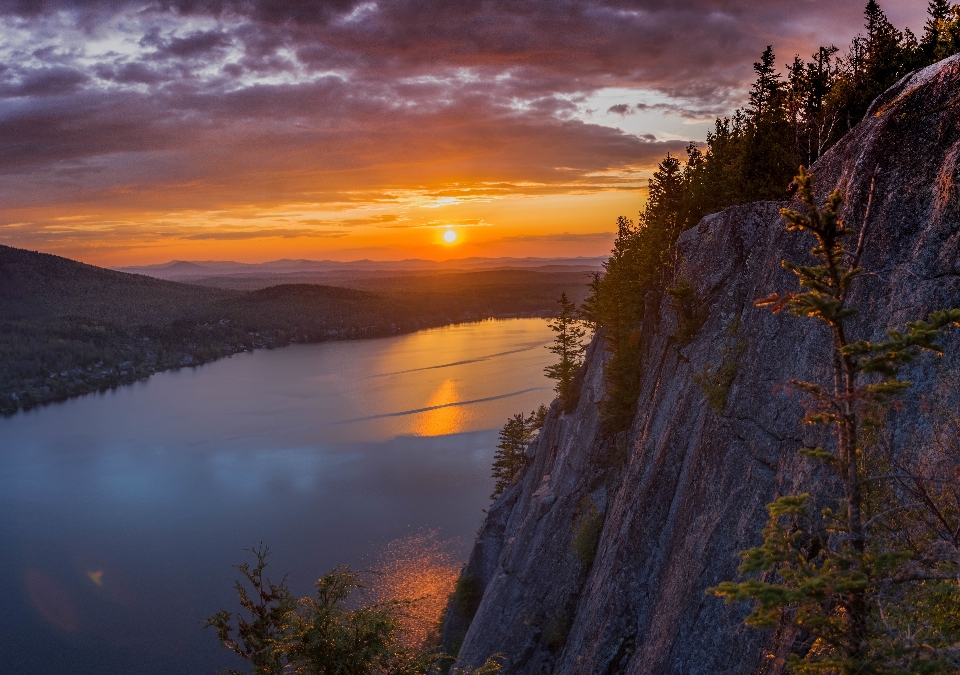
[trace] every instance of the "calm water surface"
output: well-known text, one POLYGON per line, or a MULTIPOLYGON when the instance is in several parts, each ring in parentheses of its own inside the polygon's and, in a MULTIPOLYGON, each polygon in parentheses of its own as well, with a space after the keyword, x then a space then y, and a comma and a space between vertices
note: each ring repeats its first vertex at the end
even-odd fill
POLYGON ((219 608, 235 608, 232 564, 244 559, 242 549, 265 541, 272 549, 272 570, 290 573, 290 584, 297 594, 309 594, 313 580, 339 563, 368 567, 387 543, 433 528, 465 559, 492 487, 489 471, 499 428, 510 413, 529 411, 553 397, 542 370, 552 356, 542 347, 553 338, 545 321, 524 319, 466 325, 377 340, 299 346, 240 355, 199 368, 163 373, 139 384, 0 419, 0 663, 5 674, 209 674, 234 663, 200 622, 219 608))

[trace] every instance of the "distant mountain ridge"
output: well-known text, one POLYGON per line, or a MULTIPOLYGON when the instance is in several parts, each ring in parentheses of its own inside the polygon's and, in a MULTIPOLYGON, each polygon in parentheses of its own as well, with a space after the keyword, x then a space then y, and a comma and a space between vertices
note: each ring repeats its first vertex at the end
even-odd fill
POLYGON ((591 257, 554 258, 526 257, 522 258, 508 257, 495 258, 475 257, 437 261, 421 259, 410 259, 391 261, 378 261, 366 259, 351 261, 292 259, 283 259, 261 263, 246 263, 231 261, 194 261, 176 260, 165 263, 140 266, 126 266, 111 268, 119 271, 171 280, 220 276, 245 275, 316 274, 358 272, 403 272, 466 271, 512 269, 552 269, 574 271, 599 270, 608 256, 591 257))

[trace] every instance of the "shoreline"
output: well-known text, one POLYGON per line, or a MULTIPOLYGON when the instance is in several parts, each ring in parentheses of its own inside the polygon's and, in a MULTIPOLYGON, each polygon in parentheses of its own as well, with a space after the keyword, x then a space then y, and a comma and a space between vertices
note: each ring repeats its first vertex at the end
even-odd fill
POLYGON ((93 394, 101 393, 148 380, 154 374, 201 366, 239 354, 262 350, 278 349, 296 344, 315 344, 376 339, 410 334, 426 330, 493 320, 532 319, 551 319, 545 311, 531 313, 504 313, 483 317, 432 322, 426 319, 399 325, 395 324, 331 329, 321 332, 296 334, 280 337, 269 334, 281 331, 249 331, 242 342, 217 345, 218 353, 210 356, 197 355, 204 349, 193 349, 194 353, 159 350, 165 354, 165 358, 142 359, 137 361, 127 360, 112 364, 99 363, 88 367, 74 366, 68 370, 50 374, 20 391, 0 391, 0 418, 10 418, 18 413, 93 394))

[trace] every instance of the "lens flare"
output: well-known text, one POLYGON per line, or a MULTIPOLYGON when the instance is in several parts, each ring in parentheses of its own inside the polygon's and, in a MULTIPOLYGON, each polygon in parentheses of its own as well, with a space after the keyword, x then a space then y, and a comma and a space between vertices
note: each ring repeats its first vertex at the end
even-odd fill
POLYGON ((80 622, 79 613, 69 594, 59 583, 45 574, 33 569, 28 569, 26 573, 26 580, 27 594, 37 612, 52 625, 66 632, 73 632, 78 630, 80 622))

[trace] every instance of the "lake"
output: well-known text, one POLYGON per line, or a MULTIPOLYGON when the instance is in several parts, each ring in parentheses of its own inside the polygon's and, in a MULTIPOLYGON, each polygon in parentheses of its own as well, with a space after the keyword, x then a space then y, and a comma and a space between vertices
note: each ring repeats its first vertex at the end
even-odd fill
POLYGON ((236 609, 233 564, 252 558, 242 550, 263 542, 271 548, 270 568, 278 578, 288 571, 290 586, 299 595, 310 594, 314 580, 342 562, 357 568, 376 568, 385 550, 437 546, 455 561, 465 561, 493 487, 490 470, 499 430, 509 414, 531 411, 554 397, 543 370, 553 357, 544 347, 554 336, 543 319, 517 319, 460 325, 376 340, 302 345, 238 355, 197 368, 160 373, 143 382, 0 419, 0 659, 5 673, 213 675, 219 668, 238 665, 201 621, 220 608, 236 609))

